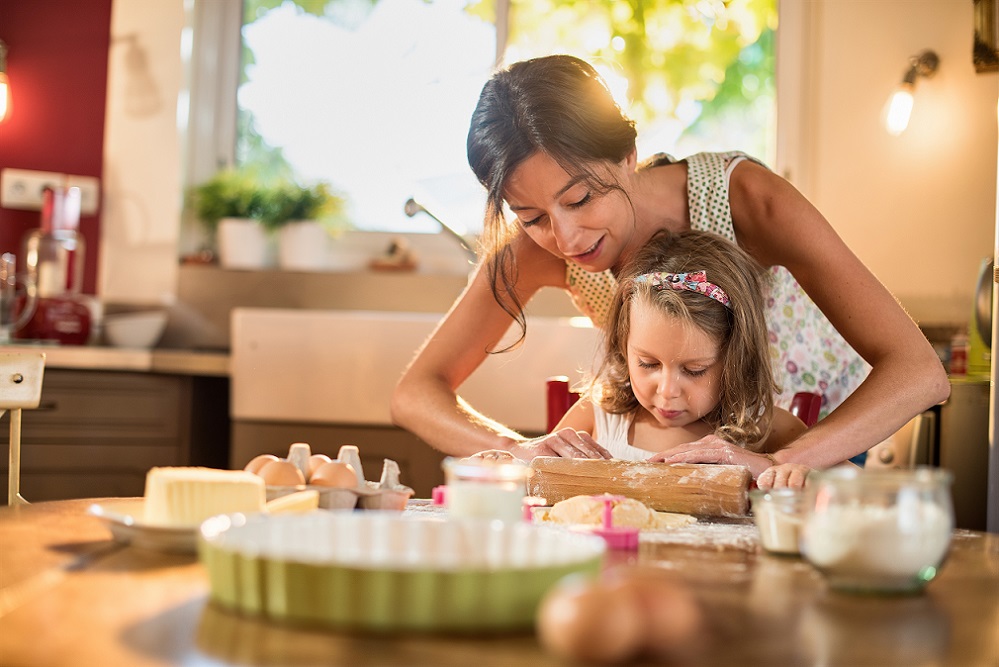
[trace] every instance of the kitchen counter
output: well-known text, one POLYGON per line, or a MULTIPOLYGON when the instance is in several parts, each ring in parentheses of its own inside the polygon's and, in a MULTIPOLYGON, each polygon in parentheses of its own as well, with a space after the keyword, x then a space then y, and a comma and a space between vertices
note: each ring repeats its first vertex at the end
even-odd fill
POLYGON ((211 352, 170 349, 135 349, 98 346, 72 346, 14 344, 0 346, 0 352, 37 350, 46 353, 46 368, 59 368, 84 370, 145 372, 187 375, 227 377, 229 373, 229 355, 224 352, 211 352))
MULTIPOLYGON (((232 614, 208 602, 206 575, 196 557, 163 554, 115 544, 101 521, 84 513, 90 499, 0 508, 0 663, 7 665, 301 665, 479 665, 558 666, 567 664, 544 652, 531 632, 497 637, 379 636, 300 628, 232 614)), ((610 552, 609 564, 634 560, 667 569, 694 593, 704 611, 706 630, 691 646, 690 665, 999 665, 999 535, 957 530, 947 562, 924 594, 909 596, 854 596, 829 592, 818 574, 802 559, 762 554, 749 524, 734 525, 705 526, 701 540, 643 540, 639 553, 610 552)))
MULTIPOLYGON (((105 495, 124 496, 142 494, 146 472, 153 466, 200 465, 225 468, 228 464, 231 434, 229 414, 229 359, 227 354, 159 349, 130 349, 96 346, 0 345, 0 352, 37 352, 46 355, 39 406, 23 410, 20 476, 22 495, 32 501, 57 500, 105 495)), ((0 442, 0 487, 7 496, 8 443, 0 442)))

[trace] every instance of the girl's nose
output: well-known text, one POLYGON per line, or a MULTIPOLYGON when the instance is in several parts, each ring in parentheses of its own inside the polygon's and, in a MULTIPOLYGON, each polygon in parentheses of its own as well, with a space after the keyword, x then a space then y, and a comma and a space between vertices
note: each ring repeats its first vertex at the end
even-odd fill
POLYGON ((659 382, 657 390, 659 395, 666 397, 674 397, 680 395, 680 379, 678 373, 668 370, 664 370, 660 375, 659 382))

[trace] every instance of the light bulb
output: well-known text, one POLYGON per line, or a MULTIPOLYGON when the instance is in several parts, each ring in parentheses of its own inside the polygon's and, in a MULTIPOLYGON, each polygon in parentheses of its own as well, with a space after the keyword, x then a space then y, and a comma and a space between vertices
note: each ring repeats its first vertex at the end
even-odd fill
POLYGON ((913 105, 913 99, 911 86, 903 85, 895 91, 889 100, 885 117, 885 126, 889 134, 897 136, 904 132, 908 125, 913 105))
POLYGON ((5 43, 0 39, 0 123, 4 120, 9 112, 11 98, 9 80, 7 74, 7 48, 5 43))
POLYGON ((10 95, 8 78, 6 72, 0 72, 0 123, 4 120, 8 112, 10 95))

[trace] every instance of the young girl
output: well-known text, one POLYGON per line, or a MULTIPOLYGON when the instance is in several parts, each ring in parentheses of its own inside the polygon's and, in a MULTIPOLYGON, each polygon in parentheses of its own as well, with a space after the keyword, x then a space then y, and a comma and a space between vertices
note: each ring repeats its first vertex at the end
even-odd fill
POLYGON ((756 478, 769 464, 760 462, 760 454, 767 459, 807 429, 798 418, 774 406, 774 397, 779 391, 772 371, 763 300, 767 277, 763 268, 740 248, 716 235, 697 231, 657 234, 622 271, 608 323, 604 361, 587 394, 589 399, 576 402, 556 428, 587 432, 615 458, 641 461, 685 443, 715 437, 756 454, 740 460, 735 452, 721 462, 748 465, 756 478))

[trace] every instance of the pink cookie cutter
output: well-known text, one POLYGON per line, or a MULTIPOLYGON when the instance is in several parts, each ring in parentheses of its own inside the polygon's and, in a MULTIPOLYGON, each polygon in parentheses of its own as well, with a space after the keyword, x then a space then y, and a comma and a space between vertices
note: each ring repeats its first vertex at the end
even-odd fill
POLYGON ((624 500, 626 496, 604 494, 591 496, 604 502, 602 526, 589 531, 604 538, 609 548, 613 550, 637 550, 639 543, 639 529, 631 527, 617 527, 613 525, 612 511, 615 503, 624 500))

